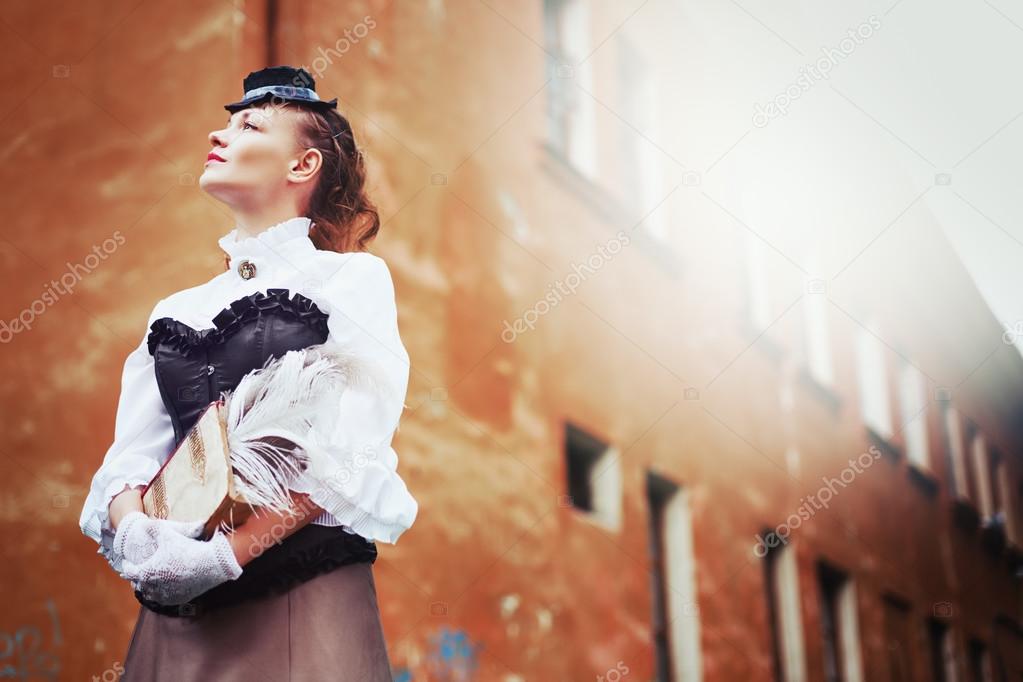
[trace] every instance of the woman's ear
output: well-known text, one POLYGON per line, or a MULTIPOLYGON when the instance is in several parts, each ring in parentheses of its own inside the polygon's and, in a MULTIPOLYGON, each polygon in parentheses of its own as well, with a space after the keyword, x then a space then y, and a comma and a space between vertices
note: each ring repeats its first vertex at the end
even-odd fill
POLYGON ((322 153, 317 148, 306 148, 297 158, 293 160, 289 170, 288 179, 293 182, 299 183, 311 181, 316 175, 323 163, 322 153))

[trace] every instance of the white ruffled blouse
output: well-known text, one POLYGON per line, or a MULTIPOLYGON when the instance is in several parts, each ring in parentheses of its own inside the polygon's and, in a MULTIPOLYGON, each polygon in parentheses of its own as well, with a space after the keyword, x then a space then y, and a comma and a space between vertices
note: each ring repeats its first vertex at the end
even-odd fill
MULTIPOLYGON (((169 316, 196 329, 214 327, 213 318, 234 300, 270 288, 284 288, 310 298, 328 317, 329 336, 364 359, 375 361, 393 390, 376 394, 346 392, 340 402, 336 434, 342 438, 346 452, 371 453, 332 462, 333 471, 319 471, 324 480, 299 479, 292 489, 309 493, 311 500, 326 510, 311 522, 322 525, 341 526, 372 541, 392 543, 415 521, 419 507, 397 472, 397 455, 390 445, 401 416, 409 378, 409 356, 399 336, 393 282, 385 260, 366 252, 340 253, 316 249, 308 234, 312 222, 306 217, 295 217, 267 228, 254 237, 237 240, 237 227, 217 241, 230 258, 230 268, 203 284, 174 293, 156 304, 147 323, 169 316)), ((94 477, 79 520, 82 532, 99 543, 98 551, 117 569, 111 547, 114 532, 108 519, 108 503, 127 486, 140 486, 152 479, 173 449, 175 439, 171 418, 162 400, 147 343, 148 327, 138 346, 129 354, 124 364, 113 441, 94 477)))

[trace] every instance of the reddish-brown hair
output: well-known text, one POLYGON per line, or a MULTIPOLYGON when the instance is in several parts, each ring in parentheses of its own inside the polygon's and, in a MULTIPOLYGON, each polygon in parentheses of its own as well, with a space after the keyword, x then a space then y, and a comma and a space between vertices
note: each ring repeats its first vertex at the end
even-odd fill
POLYGON ((314 222, 309 237, 319 249, 342 252, 363 251, 379 231, 380 221, 378 211, 366 192, 366 169, 363 155, 355 140, 349 121, 335 109, 315 110, 301 106, 298 127, 299 145, 303 148, 317 147, 323 155, 323 166, 305 214, 314 222))

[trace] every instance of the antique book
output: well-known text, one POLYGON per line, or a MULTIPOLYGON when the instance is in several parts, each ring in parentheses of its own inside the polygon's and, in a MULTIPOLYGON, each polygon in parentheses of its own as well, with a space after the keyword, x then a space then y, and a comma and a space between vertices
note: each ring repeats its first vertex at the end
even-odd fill
POLYGON ((221 524, 231 527, 241 524, 250 516, 252 510, 239 490, 231 461, 225 411, 225 401, 221 399, 208 405, 177 448, 169 457, 155 476, 142 491, 143 512, 152 517, 180 521, 205 521, 201 538, 208 539, 221 524))

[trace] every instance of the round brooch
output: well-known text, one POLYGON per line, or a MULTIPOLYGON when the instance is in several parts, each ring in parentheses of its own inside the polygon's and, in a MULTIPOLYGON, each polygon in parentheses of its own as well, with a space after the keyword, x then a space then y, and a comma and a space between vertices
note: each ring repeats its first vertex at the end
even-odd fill
POLYGON ((248 260, 243 260, 238 265, 237 270, 240 276, 244 279, 250 279, 256 275, 256 268, 255 264, 248 260))

